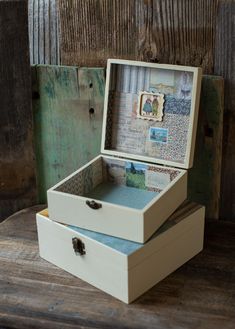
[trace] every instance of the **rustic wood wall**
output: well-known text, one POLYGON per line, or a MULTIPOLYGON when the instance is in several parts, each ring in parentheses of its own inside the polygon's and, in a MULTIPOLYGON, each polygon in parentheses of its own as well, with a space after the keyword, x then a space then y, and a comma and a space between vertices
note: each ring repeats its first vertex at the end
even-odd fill
MULTIPOLYGON (((54 0, 29 0, 29 28, 31 64, 59 64, 81 66, 104 66, 108 57, 114 57, 136 59, 149 61, 203 66, 204 73, 220 74, 225 77, 225 114, 222 181, 222 189, 220 207, 220 216, 225 219, 235 220, 235 150, 233 145, 235 141, 234 96, 232 92, 234 85, 234 20, 235 0, 176 0, 54 0)), ((10 1, 1 1, 2 3, 10 1)))
POLYGON ((25 207, 30 206, 36 202, 35 166, 32 142, 33 138, 31 99, 31 74, 30 70, 28 46, 27 5, 27 1, 0 1, 0 221, 14 212, 25 207))

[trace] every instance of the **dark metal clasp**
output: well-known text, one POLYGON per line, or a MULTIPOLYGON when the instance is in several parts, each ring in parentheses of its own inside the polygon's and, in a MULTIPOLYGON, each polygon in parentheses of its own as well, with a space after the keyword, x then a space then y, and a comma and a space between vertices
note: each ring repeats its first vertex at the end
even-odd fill
POLYGON ((96 210, 102 208, 102 204, 98 203, 93 200, 91 201, 87 200, 86 203, 89 207, 96 210))
POLYGON ((85 244, 82 241, 82 240, 76 237, 72 238, 72 240, 73 248, 76 254, 80 254, 81 256, 86 254, 85 248, 85 244))

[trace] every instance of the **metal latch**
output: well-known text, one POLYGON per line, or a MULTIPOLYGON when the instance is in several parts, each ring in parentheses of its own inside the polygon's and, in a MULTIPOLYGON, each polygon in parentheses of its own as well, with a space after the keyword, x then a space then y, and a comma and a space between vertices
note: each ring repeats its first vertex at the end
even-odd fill
POLYGON ((95 202, 97 201, 91 200, 93 201, 87 200, 86 203, 89 207, 96 210, 102 208, 102 204, 95 202))
POLYGON ((72 242, 74 251, 76 254, 80 254, 81 256, 86 254, 85 248, 85 244, 82 241, 82 240, 76 237, 74 237, 73 239, 72 237, 72 242))

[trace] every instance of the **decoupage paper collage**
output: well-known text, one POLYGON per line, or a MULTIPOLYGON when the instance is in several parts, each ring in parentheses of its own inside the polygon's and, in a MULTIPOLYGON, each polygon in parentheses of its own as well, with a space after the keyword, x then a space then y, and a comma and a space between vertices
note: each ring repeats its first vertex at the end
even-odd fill
POLYGON ((91 164, 81 171, 74 175, 56 188, 55 190, 60 192, 83 196, 89 193, 95 187, 103 182, 103 175, 102 158, 99 158, 91 164))
POLYGON ((108 181, 115 184, 127 186, 149 191, 158 192, 158 193, 168 186, 171 181, 179 174, 179 170, 157 167, 149 164, 133 162, 107 158, 103 158, 103 177, 108 181))
POLYGON ((151 165, 116 159, 104 158, 98 159, 84 169, 67 180, 56 188, 56 191, 83 196, 87 195, 96 187, 102 183, 108 182, 113 184, 126 186, 159 193, 179 174, 179 170, 158 167, 151 165))
POLYGON ((154 68, 149 68, 116 64, 112 64, 109 99, 108 118, 106 133, 106 147, 110 149, 122 152, 167 160, 182 163, 185 161, 191 107, 193 76, 193 72, 178 71, 154 68))

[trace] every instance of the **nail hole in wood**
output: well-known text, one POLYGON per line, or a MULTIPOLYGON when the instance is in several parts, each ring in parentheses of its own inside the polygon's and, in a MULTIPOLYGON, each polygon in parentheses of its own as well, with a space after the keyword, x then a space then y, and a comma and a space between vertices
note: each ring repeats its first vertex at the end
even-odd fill
POLYGON ((207 125, 205 125, 204 128, 204 133, 206 137, 214 138, 213 137, 213 129, 211 128, 207 125))
POLYGON ((93 83, 90 83, 89 86, 89 88, 92 88, 93 87, 93 83))
POLYGON ((94 114, 95 111, 94 108, 90 108, 89 111, 90 116, 91 115, 94 114))
POLYGON ((36 91, 35 90, 32 94, 32 99, 39 99, 40 98, 40 94, 36 91))

